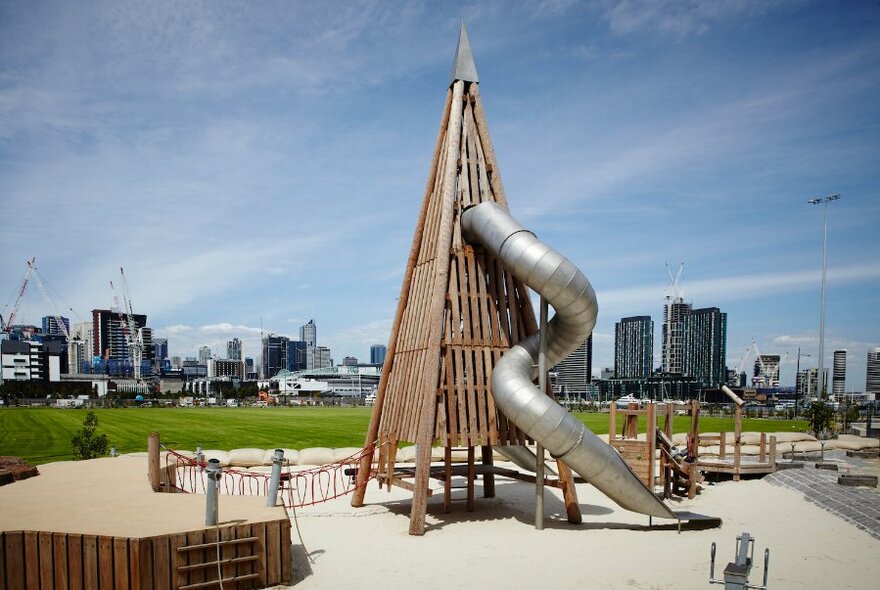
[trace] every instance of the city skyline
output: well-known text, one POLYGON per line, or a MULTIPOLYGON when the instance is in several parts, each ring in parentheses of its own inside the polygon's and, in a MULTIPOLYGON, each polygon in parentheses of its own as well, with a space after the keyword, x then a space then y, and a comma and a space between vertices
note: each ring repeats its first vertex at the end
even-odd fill
MULTIPOLYGON (((386 343, 419 205, 461 20, 467 20, 488 121, 513 216, 582 268, 597 292, 600 316, 594 334, 594 368, 613 367, 614 324, 623 317, 649 314, 659 326, 666 280, 664 265, 684 262, 683 299, 697 307, 717 306, 728 315, 727 366, 733 367, 754 338, 764 353, 790 354, 781 368, 783 384, 793 384, 795 349, 802 347, 801 368, 816 366, 822 217, 806 200, 838 192, 844 197, 830 206, 825 362, 831 368, 833 351, 847 349, 847 391, 864 388, 867 352, 880 345, 880 312, 876 303, 880 165, 880 19, 876 6, 814 2, 669 3, 609 2, 592 3, 540 2, 425 5, 339 3, 334 9, 274 2, 248 9, 231 4, 71 6, 61 2, 5 3, 0 9, 0 48, 7 80, 0 93, 0 188, 6 223, 0 258, 0 299, 12 295, 31 256, 55 291, 72 325, 112 303, 108 283, 124 265, 135 312, 148 314, 155 338, 167 338, 173 356, 196 356, 200 345, 219 352, 233 336, 242 339, 245 355, 258 358, 260 332, 296 337, 298 327, 314 317, 337 360, 348 354, 366 360, 371 344, 386 343)), ((37 324, 49 311, 32 291, 40 312, 22 320, 37 324)))

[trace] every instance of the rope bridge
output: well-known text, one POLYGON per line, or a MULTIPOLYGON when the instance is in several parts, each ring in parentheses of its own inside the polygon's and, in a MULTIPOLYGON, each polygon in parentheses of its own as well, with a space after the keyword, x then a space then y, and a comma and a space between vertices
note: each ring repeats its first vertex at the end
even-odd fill
MULTIPOLYGON (((286 508, 299 508, 326 502, 351 493, 357 488, 356 477, 359 464, 364 457, 371 458, 371 469, 363 485, 378 474, 372 460, 376 446, 372 444, 352 455, 330 464, 302 470, 291 470, 288 461, 282 469, 279 497, 286 508)), ((208 481, 206 470, 207 462, 170 449, 165 449, 165 471, 169 480, 168 489, 175 492, 205 494, 208 481)), ((219 485, 220 494, 228 495, 268 496, 271 473, 231 467, 223 467, 219 485)))

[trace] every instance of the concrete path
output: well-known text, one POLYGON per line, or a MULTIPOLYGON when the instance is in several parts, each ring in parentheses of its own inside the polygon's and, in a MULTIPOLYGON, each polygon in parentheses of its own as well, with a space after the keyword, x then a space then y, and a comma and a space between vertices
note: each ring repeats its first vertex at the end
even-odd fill
POLYGON ((848 474, 880 475, 880 458, 866 459, 854 457, 847 457, 845 451, 835 451, 825 452, 825 462, 838 464, 838 471, 814 468, 819 457, 804 462, 804 469, 787 469, 778 471, 765 477, 765 481, 801 492, 807 500, 880 539, 880 488, 840 486, 836 481, 840 475, 848 474))

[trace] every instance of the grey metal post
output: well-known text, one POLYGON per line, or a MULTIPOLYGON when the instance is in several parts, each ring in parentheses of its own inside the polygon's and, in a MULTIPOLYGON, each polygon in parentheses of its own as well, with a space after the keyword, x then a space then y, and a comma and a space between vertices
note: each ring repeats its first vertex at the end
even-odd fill
POLYGON ((218 459, 210 459, 206 469, 206 473, 208 480, 206 492, 206 526, 216 526, 218 523, 218 503, 219 481, 222 475, 220 464, 218 459))
POLYGON ((115 446, 111 446, 110 451, 110 457, 117 457, 118 455, 117 451, 115 446))
POLYGON ((200 471, 204 471, 203 463, 204 461, 204 455, 203 450, 201 446, 196 446, 196 458, 198 466, 200 471))
POLYGON ((284 453, 282 449, 275 449, 272 461, 272 470, 269 485, 268 498, 267 496, 266 506, 271 507, 275 507, 277 504, 277 499, 280 482, 281 469, 284 458, 284 453))
MULTIPOLYGON (((546 394, 547 358, 546 359, 547 340, 548 303, 542 295, 540 301, 540 339, 538 360, 539 388, 542 394, 546 394)), ((536 503, 535 526, 536 530, 542 530, 544 526, 544 448, 542 444, 536 441, 536 503)))

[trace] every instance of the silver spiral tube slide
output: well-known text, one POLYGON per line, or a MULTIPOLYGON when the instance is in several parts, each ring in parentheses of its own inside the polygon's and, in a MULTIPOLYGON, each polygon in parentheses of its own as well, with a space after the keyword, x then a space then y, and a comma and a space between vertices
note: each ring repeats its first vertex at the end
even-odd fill
MULTIPOLYGON (((540 331, 506 351, 491 373, 491 388, 497 407, 531 438, 540 443, 555 457, 561 459, 583 478, 625 509, 662 518, 676 519, 675 514, 644 485, 614 449, 599 438, 551 398, 540 391, 533 382, 537 375, 540 331)), ((598 310, 595 294, 588 280, 574 264, 540 241, 495 203, 485 202, 465 210, 461 217, 463 235, 467 241, 479 243, 498 258, 515 277, 544 297, 556 312, 547 325, 547 366, 553 367, 586 340, 595 325, 598 310)))

